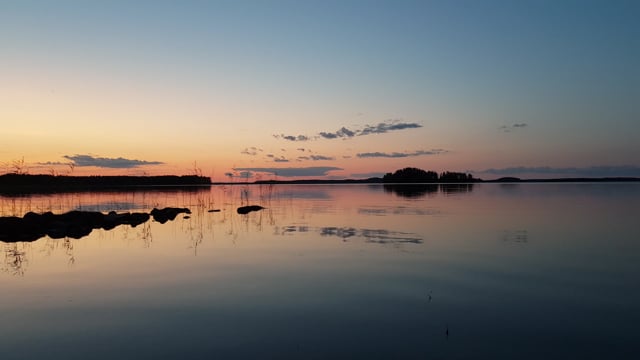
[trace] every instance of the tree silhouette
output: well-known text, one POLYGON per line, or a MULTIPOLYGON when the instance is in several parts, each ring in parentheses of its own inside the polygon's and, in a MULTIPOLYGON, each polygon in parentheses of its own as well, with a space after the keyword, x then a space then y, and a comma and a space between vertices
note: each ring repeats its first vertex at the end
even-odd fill
POLYGON ((388 183, 423 183, 446 182, 473 182, 477 180, 470 174, 455 172, 444 172, 439 175, 433 171, 427 171, 420 169, 411 167, 407 167, 396 171, 393 173, 387 173, 383 178, 383 182, 388 183))

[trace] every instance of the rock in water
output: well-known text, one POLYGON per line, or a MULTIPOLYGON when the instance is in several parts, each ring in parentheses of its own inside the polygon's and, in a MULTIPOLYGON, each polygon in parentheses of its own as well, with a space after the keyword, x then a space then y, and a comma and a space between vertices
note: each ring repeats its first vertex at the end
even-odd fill
POLYGON ((243 206, 238 208, 237 211, 238 214, 247 214, 250 212, 254 211, 258 211, 264 209, 264 207, 256 205, 252 205, 248 206, 243 206))

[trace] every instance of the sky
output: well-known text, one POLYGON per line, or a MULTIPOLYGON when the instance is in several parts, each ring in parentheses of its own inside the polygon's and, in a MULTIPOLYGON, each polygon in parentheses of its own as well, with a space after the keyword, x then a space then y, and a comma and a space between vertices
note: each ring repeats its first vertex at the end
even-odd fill
POLYGON ((407 167, 438 171, 463 171, 486 180, 506 176, 533 177, 574 176, 640 176, 640 5, 639 1, 512 1, 257 0, 253 1, 68 1, 0 0, 0 171, 72 175, 121 175, 202 174, 220 182, 232 179, 368 178, 407 167))

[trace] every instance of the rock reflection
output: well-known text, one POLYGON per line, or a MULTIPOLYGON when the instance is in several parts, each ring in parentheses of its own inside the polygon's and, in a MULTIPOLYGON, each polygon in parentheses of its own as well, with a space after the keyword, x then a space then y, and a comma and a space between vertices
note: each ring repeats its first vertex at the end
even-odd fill
POLYGON ((121 225, 128 225, 135 227, 146 222, 152 217, 156 221, 162 223, 175 219, 178 214, 185 213, 189 214, 190 210, 186 208, 166 208, 162 209, 153 209, 150 214, 146 213, 117 213, 113 211, 106 214, 99 212, 71 211, 63 214, 54 214, 50 212, 39 214, 30 211, 22 217, 9 216, 0 218, 0 241, 7 242, 31 242, 47 236, 54 239, 72 238, 79 239, 87 236, 95 229, 111 230, 121 225))

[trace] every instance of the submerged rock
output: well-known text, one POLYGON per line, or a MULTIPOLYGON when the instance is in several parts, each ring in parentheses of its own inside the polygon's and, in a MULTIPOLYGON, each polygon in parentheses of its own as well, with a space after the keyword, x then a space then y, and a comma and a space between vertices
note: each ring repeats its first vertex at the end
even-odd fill
POLYGON ((237 212, 239 214, 247 214, 250 212, 254 211, 258 211, 264 209, 264 207, 257 205, 249 205, 251 206, 246 206, 238 207, 237 212))

